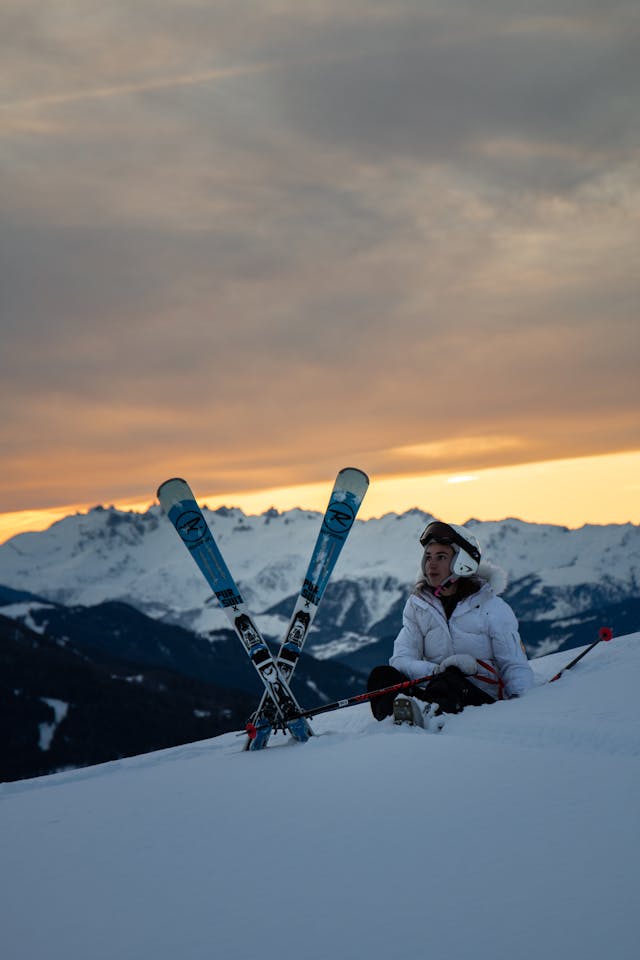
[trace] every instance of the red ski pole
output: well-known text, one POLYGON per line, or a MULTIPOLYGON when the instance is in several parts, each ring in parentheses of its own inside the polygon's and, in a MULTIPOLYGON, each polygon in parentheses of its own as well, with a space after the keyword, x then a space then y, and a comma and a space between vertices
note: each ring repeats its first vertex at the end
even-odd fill
MULTIPOLYGON (((372 700, 376 698, 409 689, 433 678, 433 673, 416 679, 409 679, 387 687, 359 694, 337 701, 297 713, 293 716, 298 717, 311 718, 318 715, 372 700)), ((255 738, 260 727, 250 723, 246 726, 246 732, 251 739, 255 738)))
POLYGON ((563 673, 572 668, 576 664, 597 645, 601 642, 606 642, 613 639, 613 630, 609 627, 600 627, 598 638, 562 669, 554 676, 548 682, 555 682, 563 673))

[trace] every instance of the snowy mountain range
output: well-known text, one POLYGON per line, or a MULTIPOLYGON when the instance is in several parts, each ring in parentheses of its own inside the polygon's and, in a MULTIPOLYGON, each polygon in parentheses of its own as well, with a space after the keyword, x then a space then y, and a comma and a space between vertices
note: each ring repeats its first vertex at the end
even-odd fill
POLYGON ((638 841, 640 632, 599 646, 555 684, 544 683, 567 661, 566 652, 533 661, 538 685, 520 699, 471 709, 447 718, 441 734, 374 720, 365 704, 314 719, 315 736, 305 745, 280 736, 262 753, 245 753, 233 733, 168 750, 38 779, 0 785, 3 894, 0 903, 3 959, 110 960, 117 958, 264 960, 380 960, 446 956, 456 960, 539 960, 543 957, 588 960, 636 960, 640 938, 638 841))
MULTIPOLYGON (((167 520, 156 506, 141 514, 97 507, 88 513, 69 516, 46 531, 19 535, 0 546, 0 584, 33 593, 58 604, 91 606, 107 601, 123 601, 160 622, 178 625, 214 639, 227 625, 207 586, 167 520)), ((490 522, 468 521, 467 525, 481 541, 484 558, 504 569, 510 582, 504 595, 519 617, 523 639, 532 656, 589 642, 603 622, 619 634, 637 629, 640 619, 640 527, 633 525, 585 526, 576 530, 508 519, 490 522)), ((305 650, 317 658, 338 659, 361 671, 386 658, 399 627, 403 605, 417 575, 420 558, 419 534, 432 516, 415 510, 356 523, 337 565, 305 650)), ((237 508, 211 511, 204 512, 229 565, 265 635, 275 640, 282 636, 320 526, 321 514, 309 510, 269 511, 260 516, 247 516, 237 508)))

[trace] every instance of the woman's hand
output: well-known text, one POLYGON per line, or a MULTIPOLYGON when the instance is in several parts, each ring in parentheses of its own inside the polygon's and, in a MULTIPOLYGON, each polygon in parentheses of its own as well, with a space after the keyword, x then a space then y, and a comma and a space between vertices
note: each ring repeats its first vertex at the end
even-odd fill
POLYGON ((455 667, 461 671, 464 675, 473 675, 477 673, 478 667, 477 661, 473 656, 466 654, 457 654, 445 658, 436 668, 435 673, 439 674, 443 672, 449 667, 455 667))

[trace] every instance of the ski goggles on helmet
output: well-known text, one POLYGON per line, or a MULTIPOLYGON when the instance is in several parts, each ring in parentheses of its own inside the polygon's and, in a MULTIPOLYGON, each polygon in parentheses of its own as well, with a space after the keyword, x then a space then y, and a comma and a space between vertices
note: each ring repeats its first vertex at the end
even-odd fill
POLYGON ((454 553, 450 571, 457 576, 470 576, 475 573, 480 562, 481 554, 475 538, 467 539, 461 535, 458 531, 449 525, 440 521, 431 521, 420 536, 420 543, 424 549, 431 542, 452 546, 454 553))

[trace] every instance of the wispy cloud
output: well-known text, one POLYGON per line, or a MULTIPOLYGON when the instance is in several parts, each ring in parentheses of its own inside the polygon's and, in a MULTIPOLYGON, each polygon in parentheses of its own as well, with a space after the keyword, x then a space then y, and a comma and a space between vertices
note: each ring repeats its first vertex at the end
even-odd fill
POLYGON ((69 104, 98 99, 106 99, 140 93, 168 90, 205 84, 224 79, 252 76, 283 67, 283 63, 258 63, 242 66, 205 70, 197 73, 180 76, 165 76, 95 88, 81 89, 65 92, 38 95, 24 99, 0 102, 0 110, 19 110, 69 104))

